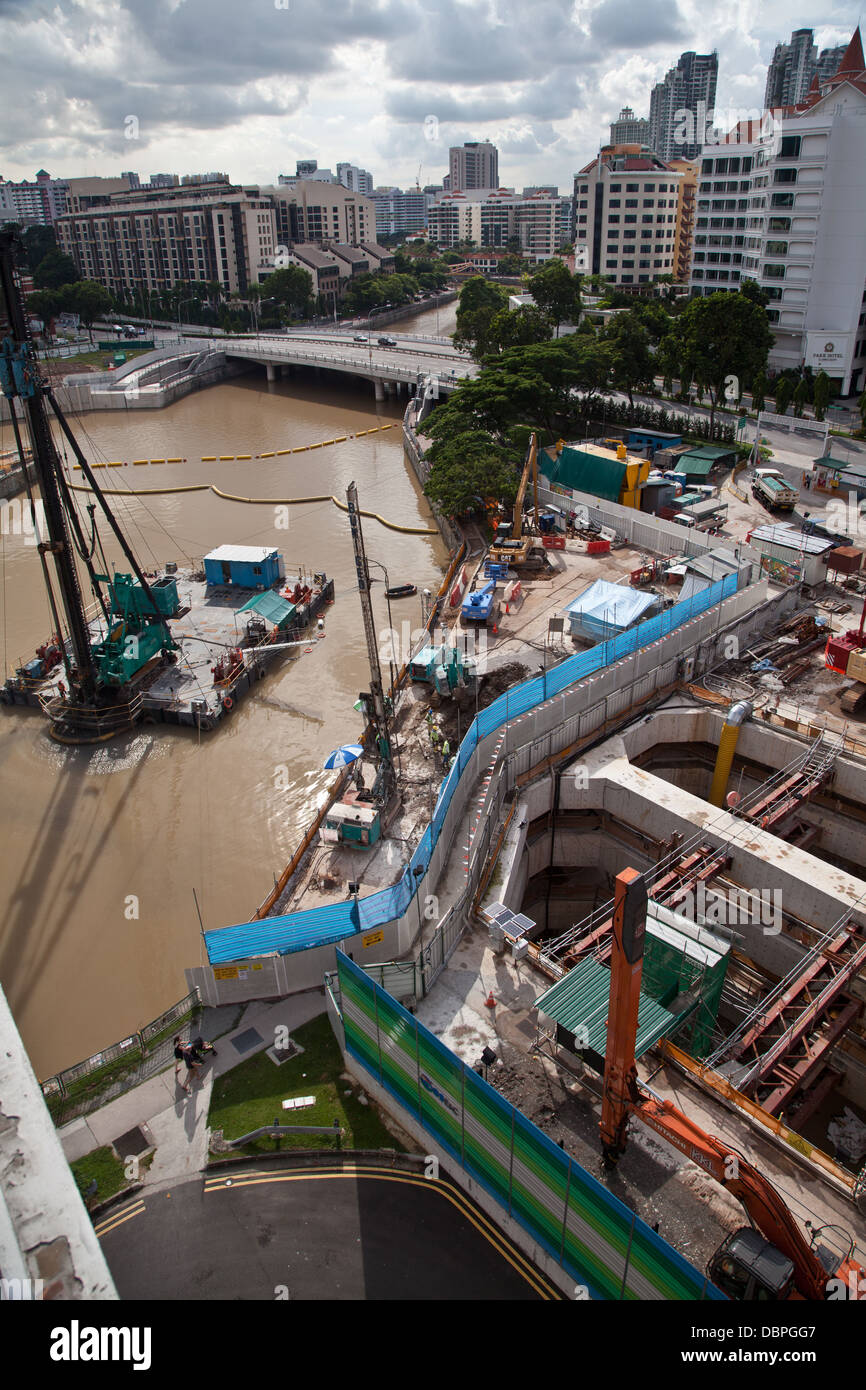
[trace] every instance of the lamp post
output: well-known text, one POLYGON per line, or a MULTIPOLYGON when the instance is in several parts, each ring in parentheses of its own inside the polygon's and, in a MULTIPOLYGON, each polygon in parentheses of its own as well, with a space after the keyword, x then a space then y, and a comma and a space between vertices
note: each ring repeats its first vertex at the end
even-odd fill
POLYGON ((384 573, 386 588, 385 594, 388 612, 389 627, 391 636, 390 648, 389 665, 392 693, 396 676, 396 668, 395 633, 393 623, 390 598, 389 594, 390 584, 388 573, 386 568, 383 564, 368 557, 368 564, 378 568, 384 573))

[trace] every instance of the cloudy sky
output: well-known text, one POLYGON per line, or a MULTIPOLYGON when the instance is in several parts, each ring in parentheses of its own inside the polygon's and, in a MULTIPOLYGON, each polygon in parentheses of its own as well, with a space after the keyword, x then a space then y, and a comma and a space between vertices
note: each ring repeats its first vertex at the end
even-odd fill
POLYGON ((316 158, 323 168, 345 159, 371 170, 376 184, 413 185, 421 167, 421 183, 442 182, 449 145, 469 139, 492 139, 500 149, 500 182, 506 186, 553 182, 568 190, 574 170, 591 158, 623 104, 646 116, 651 88, 685 50, 720 52, 717 111, 760 109, 772 47, 798 27, 813 27, 820 47, 848 41, 857 23, 859 1, 831 0, 823 12, 774 0, 500 0, 55 0, 0 0, 0 176, 30 179, 41 166, 56 176, 111 175, 134 169, 146 180, 152 172, 226 172, 236 181, 273 182, 300 158, 316 158))

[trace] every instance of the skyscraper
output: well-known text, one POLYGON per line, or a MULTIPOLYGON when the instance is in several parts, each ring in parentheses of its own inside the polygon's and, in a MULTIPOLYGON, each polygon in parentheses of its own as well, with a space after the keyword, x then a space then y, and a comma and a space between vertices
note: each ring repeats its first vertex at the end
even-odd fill
POLYGON ((777 43, 767 74, 764 103, 766 109, 772 109, 797 105, 806 99, 814 77, 818 76, 819 83, 829 80, 835 73, 846 50, 845 45, 823 50, 819 57, 812 29, 802 29, 793 32, 789 43, 777 43))
POLYGON ((690 51, 681 55, 676 66, 668 71, 663 81, 654 87, 651 96, 649 122, 649 146, 663 161, 673 157, 689 160, 696 158, 703 145, 708 122, 712 123, 718 72, 718 56, 716 52, 700 55, 690 51))

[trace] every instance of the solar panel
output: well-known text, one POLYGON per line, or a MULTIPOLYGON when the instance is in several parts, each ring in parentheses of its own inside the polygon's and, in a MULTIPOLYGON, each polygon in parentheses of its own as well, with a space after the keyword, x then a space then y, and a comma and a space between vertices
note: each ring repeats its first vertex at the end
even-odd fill
POLYGON ((512 927, 517 929, 517 934, 525 934, 528 929, 537 925, 533 920, 522 914, 514 914, 512 918, 512 927))

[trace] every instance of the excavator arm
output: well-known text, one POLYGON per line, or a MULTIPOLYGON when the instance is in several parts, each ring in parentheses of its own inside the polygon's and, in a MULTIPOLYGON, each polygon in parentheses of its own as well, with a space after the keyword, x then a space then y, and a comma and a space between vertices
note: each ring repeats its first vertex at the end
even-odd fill
POLYGON ((752 1223, 762 1235, 793 1263, 796 1288, 804 1299, 825 1300, 828 1278, 838 1273, 845 1277, 845 1271, 827 1271, 778 1192, 756 1168, 714 1136, 707 1134, 669 1101, 647 1099, 629 1104, 632 1113, 704 1170, 741 1201, 752 1223))

